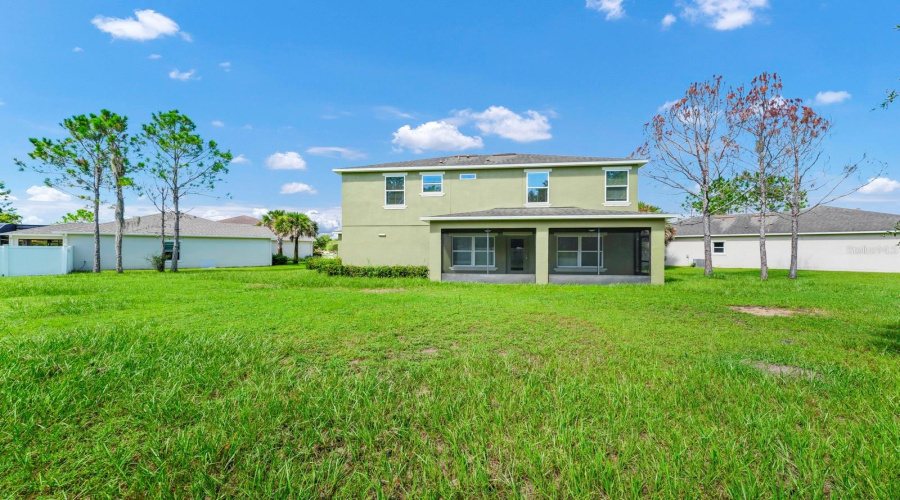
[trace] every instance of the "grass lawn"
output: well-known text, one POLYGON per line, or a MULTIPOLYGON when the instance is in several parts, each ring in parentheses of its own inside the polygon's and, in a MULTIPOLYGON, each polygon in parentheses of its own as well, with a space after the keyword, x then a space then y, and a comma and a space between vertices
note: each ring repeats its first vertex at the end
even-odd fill
POLYGON ((900 279, 895 275, 805 272, 793 283, 774 270, 771 282, 759 283, 756 271, 721 271, 721 279, 705 279, 697 269, 670 269, 666 286, 504 286, 430 283, 425 281, 329 278, 293 266, 260 269, 186 271, 176 275, 145 272, 0 280, 0 497, 28 496, 73 497, 245 496, 264 497, 547 497, 900 497, 900 279), (789 317, 760 317, 733 310, 728 305, 778 306, 812 311, 789 317), (775 375, 772 364, 803 368, 775 375))

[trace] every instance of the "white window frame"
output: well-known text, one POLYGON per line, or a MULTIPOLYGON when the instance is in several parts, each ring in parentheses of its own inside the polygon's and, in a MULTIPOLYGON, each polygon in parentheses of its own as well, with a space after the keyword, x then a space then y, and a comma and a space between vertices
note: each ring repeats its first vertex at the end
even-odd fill
POLYGON ((407 180, 407 173, 383 173, 384 183, 383 209, 403 209, 407 208, 406 202, 407 202, 406 192, 407 180), (403 204, 401 205, 396 204, 392 205, 388 205, 387 198, 388 192, 398 192, 401 190, 387 190, 387 179, 391 177, 402 177, 404 181, 403 184, 403 204))
MULTIPOLYGON (((606 270, 604 263, 605 255, 604 246, 607 233, 603 232, 599 233, 589 233, 579 232, 577 233, 556 233, 556 266, 553 271, 560 272, 583 272, 587 271, 596 272, 605 272, 606 270), (563 252, 577 252, 577 266, 563 266, 559 265, 559 237, 574 237, 578 239, 578 251, 566 250, 563 252), (582 248, 582 239, 586 237, 590 237, 598 239, 598 260, 599 266, 582 266, 582 253, 585 252, 582 248)), ((594 252, 590 250, 586 252, 594 252)))
MULTIPOLYGON (((551 185, 551 173, 552 169, 543 169, 537 170, 529 169, 524 171, 525 173, 525 207, 550 207, 551 205, 550 189, 551 185), (547 202, 529 202, 528 199, 529 190, 533 188, 529 185, 529 181, 528 179, 530 174, 547 174, 547 202)), ((534 189, 544 189, 543 185, 542 186, 534 187, 534 189)))
MULTIPOLYGON (((425 197, 435 197, 444 196, 445 192, 443 188, 444 184, 444 172, 420 172, 421 181, 421 185, 420 196, 425 197), (435 176, 440 177, 440 186, 441 190, 438 192, 427 192, 424 190, 425 186, 425 176, 435 176)), ((428 184, 434 184, 433 182, 428 184)))
POLYGON ((631 205, 630 198, 631 167, 603 167, 604 175, 604 206, 627 206, 631 205), (626 201, 613 200, 615 201, 608 200, 608 187, 615 187, 620 188, 624 186, 608 186, 608 172, 622 171, 627 172, 625 188, 626 194, 626 201))
POLYGON ((713 255, 725 255, 725 241, 714 241, 712 244, 712 251, 713 255), (716 251, 716 246, 717 244, 721 244, 721 251, 719 252, 716 251))
POLYGON ((465 181, 472 180, 476 180, 477 178, 477 174, 475 173, 461 173, 459 177, 460 180, 465 181))
POLYGON ((450 235, 450 270, 455 271, 467 271, 471 270, 488 271, 496 271, 496 235, 492 234, 488 235, 475 233, 467 234, 454 234, 450 235), (462 253, 465 251, 455 251, 453 248, 453 238, 468 238, 472 239, 471 249, 468 251, 471 255, 471 265, 453 265, 453 253, 462 253), (480 265, 475 264, 475 255, 476 251, 475 240, 480 239, 490 238, 490 243, 487 250, 488 256, 488 264, 480 265))

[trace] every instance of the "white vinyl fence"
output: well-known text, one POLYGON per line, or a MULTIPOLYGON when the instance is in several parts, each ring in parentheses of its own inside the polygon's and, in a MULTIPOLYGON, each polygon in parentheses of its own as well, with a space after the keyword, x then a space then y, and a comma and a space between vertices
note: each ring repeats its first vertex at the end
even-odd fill
POLYGON ((50 247, 18 246, 0 245, 0 276, 27 276, 50 275, 61 275, 70 273, 73 269, 73 246, 50 247))

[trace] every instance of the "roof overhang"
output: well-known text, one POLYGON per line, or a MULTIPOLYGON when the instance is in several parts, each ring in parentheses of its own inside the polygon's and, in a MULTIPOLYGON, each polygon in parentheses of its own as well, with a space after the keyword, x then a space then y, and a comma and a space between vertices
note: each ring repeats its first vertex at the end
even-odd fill
MULTIPOLYGON (((838 235, 885 235, 890 231, 886 230, 880 231, 854 231, 832 232, 799 232, 798 236, 815 236, 838 235)), ((710 234, 711 238, 746 237, 759 237, 759 233, 746 233, 742 234, 710 234)), ((676 233, 674 239, 700 239, 704 238, 704 234, 692 235, 680 235, 676 233)), ((766 233, 766 237, 775 236, 791 236, 791 233, 766 233)))
POLYGON ((633 214, 623 215, 551 215, 539 216, 535 215, 517 216, 432 216, 420 217, 420 220, 428 222, 453 221, 505 221, 528 220, 605 220, 654 219, 667 219, 677 217, 675 214, 668 214, 649 213, 637 215, 633 214))
POLYGON ((541 163, 511 164, 480 165, 460 166, 437 165, 412 167, 388 167, 380 168, 376 167, 368 168, 343 168, 333 169, 333 172, 340 174, 346 173, 385 172, 428 171, 443 171, 447 170, 458 171, 511 169, 528 168, 541 168, 552 167, 556 168, 569 167, 602 166, 633 166, 640 167, 650 161, 645 159, 631 159, 627 160, 594 161, 586 162, 541 163))

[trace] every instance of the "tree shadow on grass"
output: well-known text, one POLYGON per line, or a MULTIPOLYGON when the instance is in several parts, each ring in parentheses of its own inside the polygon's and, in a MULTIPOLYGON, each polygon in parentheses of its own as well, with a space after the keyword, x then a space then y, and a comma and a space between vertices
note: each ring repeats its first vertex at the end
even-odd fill
POLYGON ((900 323, 896 323, 886 325, 879 330, 873 331, 873 336, 874 338, 872 342, 873 347, 879 350, 885 351, 895 355, 900 355, 900 323))

